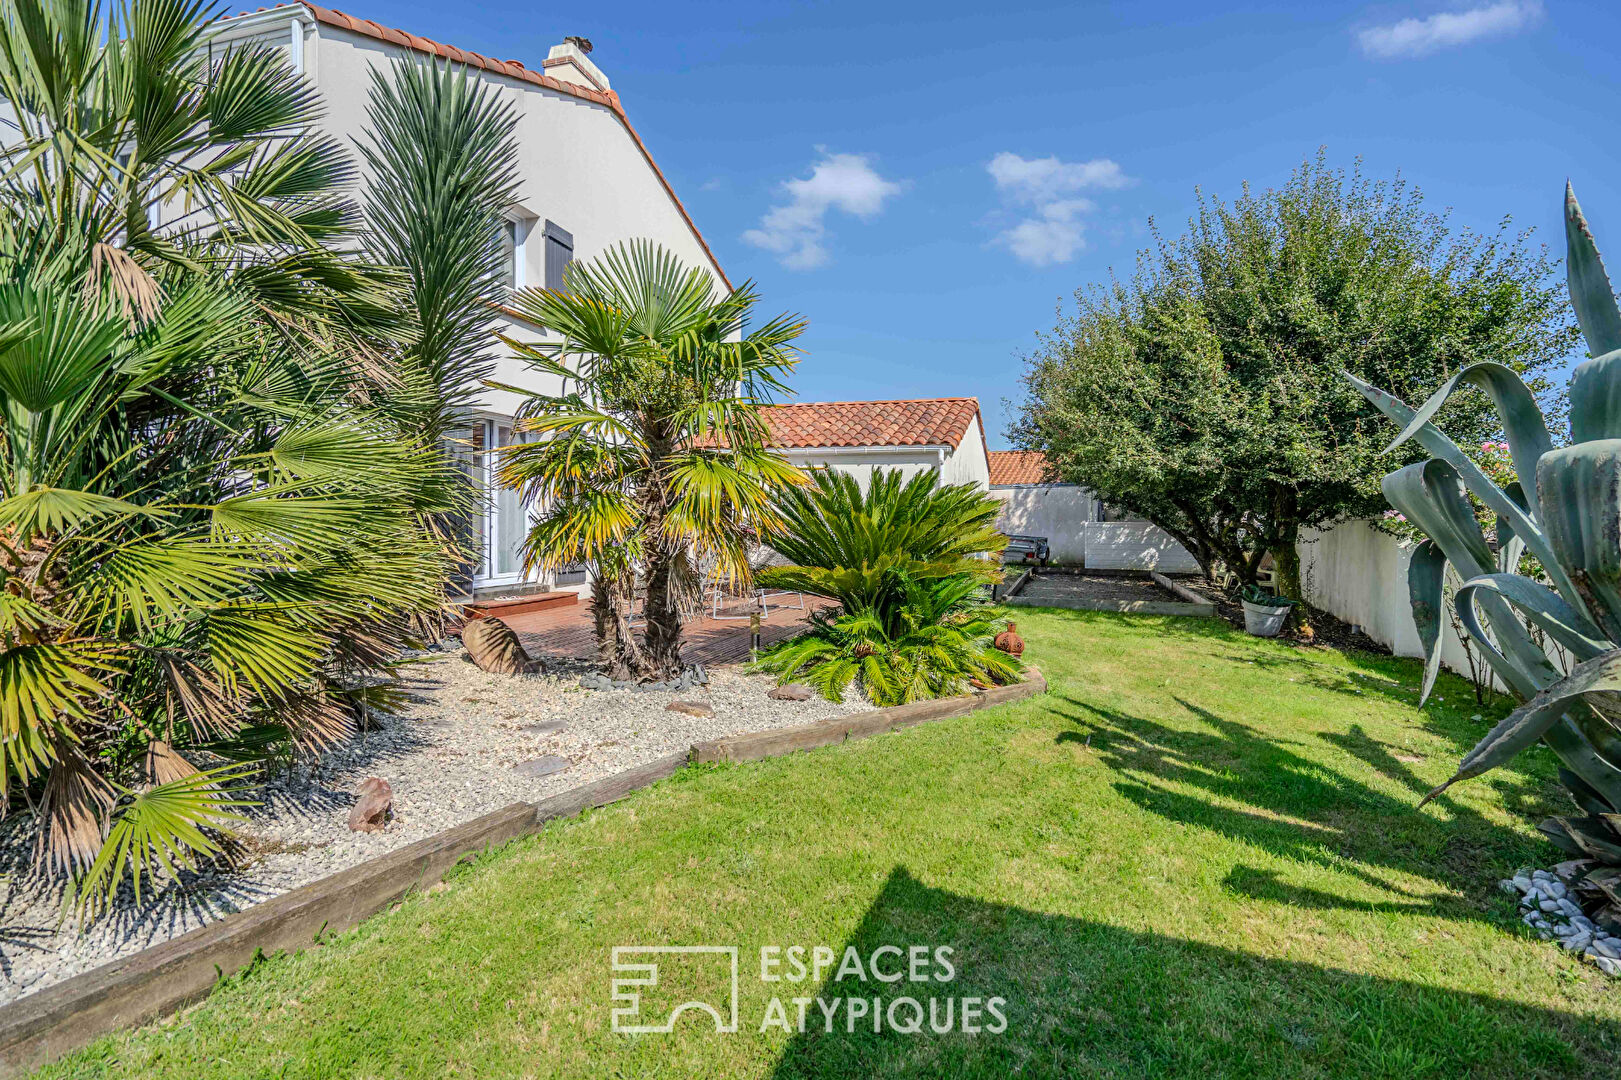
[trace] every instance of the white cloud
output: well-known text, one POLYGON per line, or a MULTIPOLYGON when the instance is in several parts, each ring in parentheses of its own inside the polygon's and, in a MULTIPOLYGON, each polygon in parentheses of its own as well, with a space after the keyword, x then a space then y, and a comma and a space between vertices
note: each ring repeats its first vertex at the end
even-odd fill
POLYGON ((999 190, 1019 201, 1038 203, 1052 201, 1060 195, 1090 187, 1115 189, 1127 186, 1131 182, 1115 161, 1105 158, 1082 162, 1064 162, 1055 156, 1035 159, 1025 159, 1016 154, 1004 151, 997 154, 987 166, 999 190))
POLYGON ((1083 162, 1064 162, 1055 156, 1030 160, 1006 151, 997 154, 986 166, 998 190, 1009 203, 1031 208, 1032 213, 997 235, 993 242, 1007 248, 1020 260, 1040 267, 1069 261, 1085 248, 1085 215, 1097 208, 1091 200, 1073 194, 1087 188, 1119 189, 1132 183, 1117 163, 1104 157, 1083 162))
POLYGON ((883 178, 874 170, 867 155, 824 152, 808 178, 786 180, 781 186, 789 201, 773 207, 762 217, 758 227, 744 232, 743 241, 776 254, 783 266, 792 269, 813 269, 829 262, 826 240, 825 216, 833 208, 867 221, 880 212, 886 200, 900 193, 902 184, 883 178))
POLYGON ((1424 18, 1407 18, 1392 24, 1369 27, 1358 31, 1356 37, 1364 53, 1378 59, 1401 59, 1422 57, 1442 49, 1467 44, 1483 38, 1513 34, 1536 22, 1543 14, 1542 0, 1497 0, 1492 3, 1459 11, 1443 12, 1424 18))

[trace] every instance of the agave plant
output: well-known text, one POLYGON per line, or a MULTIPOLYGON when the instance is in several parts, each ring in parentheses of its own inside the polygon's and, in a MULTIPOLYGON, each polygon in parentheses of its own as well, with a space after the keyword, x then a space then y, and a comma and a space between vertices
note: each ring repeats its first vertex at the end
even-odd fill
POLYGON ((820 469, 809 488, 787 490, 778 498, 782 524, 767 537, 771 545, 794 564, 761 570, 761 583, 837 600, 839 608, 812 616, 812 630, 763 652, 756 665, 785 681, 799 677, 835 701, 855 679, 875 704, 888 705, 960 692, 965 682, 1005 684, 1019 678, 1019 661, 991 647, 994 635, 1006 625, 978 598, 983 585, 1000 579, 1001 571, 994 560, 1007 542, 992 526, 1001 504, 969 485, 941 485, 932 470, 904 480, 901 472, 875 469, 866 492, 851 475, 820 469))
POLYGON ((1413 438, 1432 456, 1384 477, 1383 489, 1391 504, 1429 537, 1414 552, 1408 581, 1413 614, 1425 652, 1423 696, 1427 699, 1439 670, 1444 571, 1449 562, 1463 580, 1453 598, 1457 619, 1502 682, 1522 703, 1463 758, 1454 776, 1426 796, 1426 802, 1451 785, 1499 766, 1541 740, 1562 763, 1558 774, 1579 812, 1546 820, 1540 828, 1557 846, 1587 863, 1578 897, 1609 921, 1621 921, 1621 643, 1621 312, 1581 209, 1566 185, 1567 272, 1572 303, 1592 358, 1576 367, 1569 389, 1571 445, 1556 449, 1535 397, 1514 371, 1502 364, 1480 363, 1463 368, 1417 409, 1347 374, 1360 391, 1402 429, 1392 448, 1413 438), (1451 392, 1465 384, 1483 388, 1497 408, 1520 482, 1499 486, 1431 421, 1451 392), (1466 491, 1496 514, 1496 552, 1480 529, 1466 491), (1550 660, 1533 628, 1562 647, 1576 663, 1567 675, 1550 660), (1523 552, 1542 568, 1536 578, 1518 573, 1523 552), (1521 486, 1534 477, 1534 492, 1521 486))

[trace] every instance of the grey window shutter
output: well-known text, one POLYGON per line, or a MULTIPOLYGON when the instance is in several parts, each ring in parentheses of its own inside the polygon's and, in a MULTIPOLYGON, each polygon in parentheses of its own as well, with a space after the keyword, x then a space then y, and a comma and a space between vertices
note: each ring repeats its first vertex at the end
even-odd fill
POLYGON ((552 290, 560 290, 564 288, 564 271, 572 260, 574 246, 573 235, 549 220, 545 224, 545 288, 552 290))

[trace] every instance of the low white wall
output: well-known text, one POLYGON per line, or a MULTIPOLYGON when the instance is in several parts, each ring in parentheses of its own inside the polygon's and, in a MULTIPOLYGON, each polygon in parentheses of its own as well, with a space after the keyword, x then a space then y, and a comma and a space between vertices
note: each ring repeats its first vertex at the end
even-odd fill
MULTIPOLYGON (((1408 566, 1416 543, 1398 539, 1364 520, 1351 520, 1324 530, 1304 530, 1297 548, 1301 562, 1302 590, 1307 601, 1347 622, 1361 626, 1363 631, 1401 656, 1422 657, 1422 651, 1411 613, 1407 580, 1408 566)), ((1468 675, 1467 659, 1448 618, 1442 625, 1442 662, 1447 668, 1468 675)))
POLYGON ((1081 566, 1085 558, 1085 526, 1096 518, 1096 501, 1087 490, 1074 485, 1057 484, 999 486, 990 488, 990 494, 1003 501, 1003 508, 998 517, 997 528, 1005 533, 1048 537, 1052 560, 1081 566))
POLYGON ((1156 525, 1140 521, 1088 523, 1082 527, 1086 567, 1102 569, 1151 569, 1166 573, 1193 573, 1199 571, 1198 563, 1178 542, 1156 525))

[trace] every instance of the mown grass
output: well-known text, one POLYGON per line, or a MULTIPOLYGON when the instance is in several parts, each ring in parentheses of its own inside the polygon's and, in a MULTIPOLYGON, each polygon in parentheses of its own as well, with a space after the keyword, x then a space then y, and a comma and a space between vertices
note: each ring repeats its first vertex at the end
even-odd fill
MULTIPOLYGON (((1621 989, 1525 932, 1494 882, 1517 866, 1556 859, 1532 826, 1561 802, 1543 751, 1414 809, 1501 709, 1480 713, 1463 682, 1445 677, 1436 702, 1416 708, 1416 664, 1252 640, 1216 622, 1021 609, 1020 628, 1052 685, 1049 695, 1010 707, 768 762, 692 769, 625 801, 491 853, 448 883, 314 949, 261 963, 173 1021, 98 1042, 44 1076, 299 1077, 1007 1077, 1609 1077, 1621 1062, 1621 989), (623 1035, 610 1030, 612 947, 651 944, 738 945, 741 956, 740 1031, 721 1035, 708 1017, 688 1012, 669 1035, 623 1035), (1006 1031, 938 1035, 848 1030, 842 1009, 830 1033, 813 1003, 803 1033, 759 1026, 774 995, 794 1026, 793 996, 1005 998, 1006 1031), (788 945, 953 947, 951 983, 761 983, 758 948, 788 945)), ((670 965, 643 1013, 670 1007, 675 993, 724 976, 670 965)))

